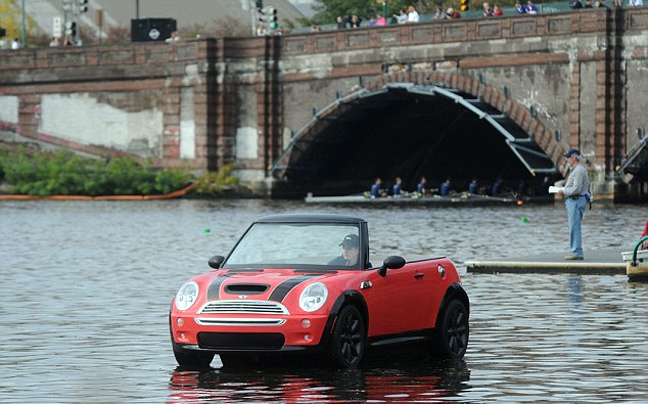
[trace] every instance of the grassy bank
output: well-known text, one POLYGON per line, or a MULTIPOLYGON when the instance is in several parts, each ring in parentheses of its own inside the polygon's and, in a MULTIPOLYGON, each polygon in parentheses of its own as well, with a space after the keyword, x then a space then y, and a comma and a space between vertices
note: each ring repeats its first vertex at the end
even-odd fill
POLYGON ((44 197, 54 195, 82 195, 93 196, 116 195, 153 195, 166 194, 182 188, 192 181, 198 182, 195 192, 199 195, 214 196, 237 185, 239 180, 232 175, 233 166, 225 166, 218 172, 205 174, 197 178, 193 176, 190 167, 157 169, 149 162, 139 163, 129 157, 106 160, 87 158, 62 150, 51 152, 36 151, 21 147, 6 146, 0 148, 0 181, 3 191, 9 193, 44 197))

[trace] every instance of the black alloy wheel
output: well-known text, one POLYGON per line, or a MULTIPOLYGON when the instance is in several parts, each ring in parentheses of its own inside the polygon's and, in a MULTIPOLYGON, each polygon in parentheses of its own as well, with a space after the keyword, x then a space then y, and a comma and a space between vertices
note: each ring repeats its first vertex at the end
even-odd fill
POLYGON ((350 305, 343 308, 340 313, 334 328, 331 342, 330 353, 335 363, 341 367, 346 368, 354 368, 358 366, 364 356, 366 345, 366 331, 364 321, 360 312, 355 306, 350 305))
POLYGON ((463 359, 468 345, 469 333, 468 312, 464 303, 461 300, 455 299, 450 301, 442 315, 438 324, 438 336, 434 352, 439 357, 447 359, 463 359))

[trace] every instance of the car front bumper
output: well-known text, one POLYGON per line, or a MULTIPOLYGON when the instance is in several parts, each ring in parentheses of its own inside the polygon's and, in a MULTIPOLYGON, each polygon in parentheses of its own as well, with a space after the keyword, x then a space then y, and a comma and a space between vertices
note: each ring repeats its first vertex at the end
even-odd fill
POLYGON ((177 312, 172 312, 170 317, 172 338, 177 346, 185 349, 198 350, 238 352, 270 352, 303 350, 319 346, 323 341, 332 322, 328 315, 290 315, 271 318, 265 318, 257 316, 211 316, 199 315, 177 312))

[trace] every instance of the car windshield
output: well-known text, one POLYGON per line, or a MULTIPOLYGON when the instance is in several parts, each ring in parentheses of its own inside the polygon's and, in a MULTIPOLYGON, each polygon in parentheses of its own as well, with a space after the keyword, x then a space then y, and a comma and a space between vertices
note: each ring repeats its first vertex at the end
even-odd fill
POLYGON ((355 246, 359 248, 359 229, 358 225, 342 224, 300 223, 255 223, 245 234, 228 257, 223 267, 235 268, 248 267, 256 268, 261 267, 307 268, 320 267, 325 268, 340 267, 359 268, 359 265, 352 263, 343 263, 342 253, 349 243, 355 242, 355 246))

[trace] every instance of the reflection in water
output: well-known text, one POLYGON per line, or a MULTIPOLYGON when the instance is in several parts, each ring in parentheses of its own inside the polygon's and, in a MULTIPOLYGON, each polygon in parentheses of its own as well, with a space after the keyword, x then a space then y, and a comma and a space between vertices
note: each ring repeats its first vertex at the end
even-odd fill
POLYGON ((579 308, 583 298, 582 294, 583 284, 581 276, 569 276, 567 279, 567 288, 569 292, 569 301, 573 303, 576 310, 579 308))
POLYGON ((449 365, 425 361, 421 363, 404 363, 389 367, 371 367, 346 370, 299 368, 272 368, 261 371, 203 370, 184 370, 178 367, 172 374, 169 387, 171 391, 168 404, 183 403, 241 403, 260 402, 305 403, 361 403, 370 402, 393 403, 402 402, 435 403, 451 401, 458 403, 469 403, 457 399, 459 392, 468 388, 466 383, 469 377, 469 373, 463 361, 449 365))
MULTIPOLYGON (((648 283, 628 283, 625 276, 585 275, 509 274, 493 275, 466 273, 461 261, 558 252, 568 246, 564 206, 544 206, 452 208, 412 207, 371 208, 356 206, 312 206, 297 202, 244 200, 220 201, 180 200, 151 202, 0 202, 0 276, 7 292, 0 294, 0 315, 4 325, 0 350, 0 401, 4 404, 45 403, 91 403, 236 402, 240 403, 299 402, 443 402, 512 404, 529 403, 583 404, 604 403, 644 404, 648 402, 648 315, 648 283), (168 308, 177 289, 189 276, 208 270, 207 258, 227 252, 252 220, 267 214, 313 212, 357 215, 368 219, 372 243, 372 260, 381 261, 388 255, 418 256, 448 255, 458 263, 471 301, 470 342, 463 368, 414 359, 406 363, 367 363, 363 369, 352 372, 267 366, 261 371, 220 369, 200 372, 176 368, 168 332, 168 308)), ((621 206, 606 208, 596 207, 584 217, 584 236, 587 251, 631 248, 642 229, 636 218, 645 217, 645 206, 621 206)))

